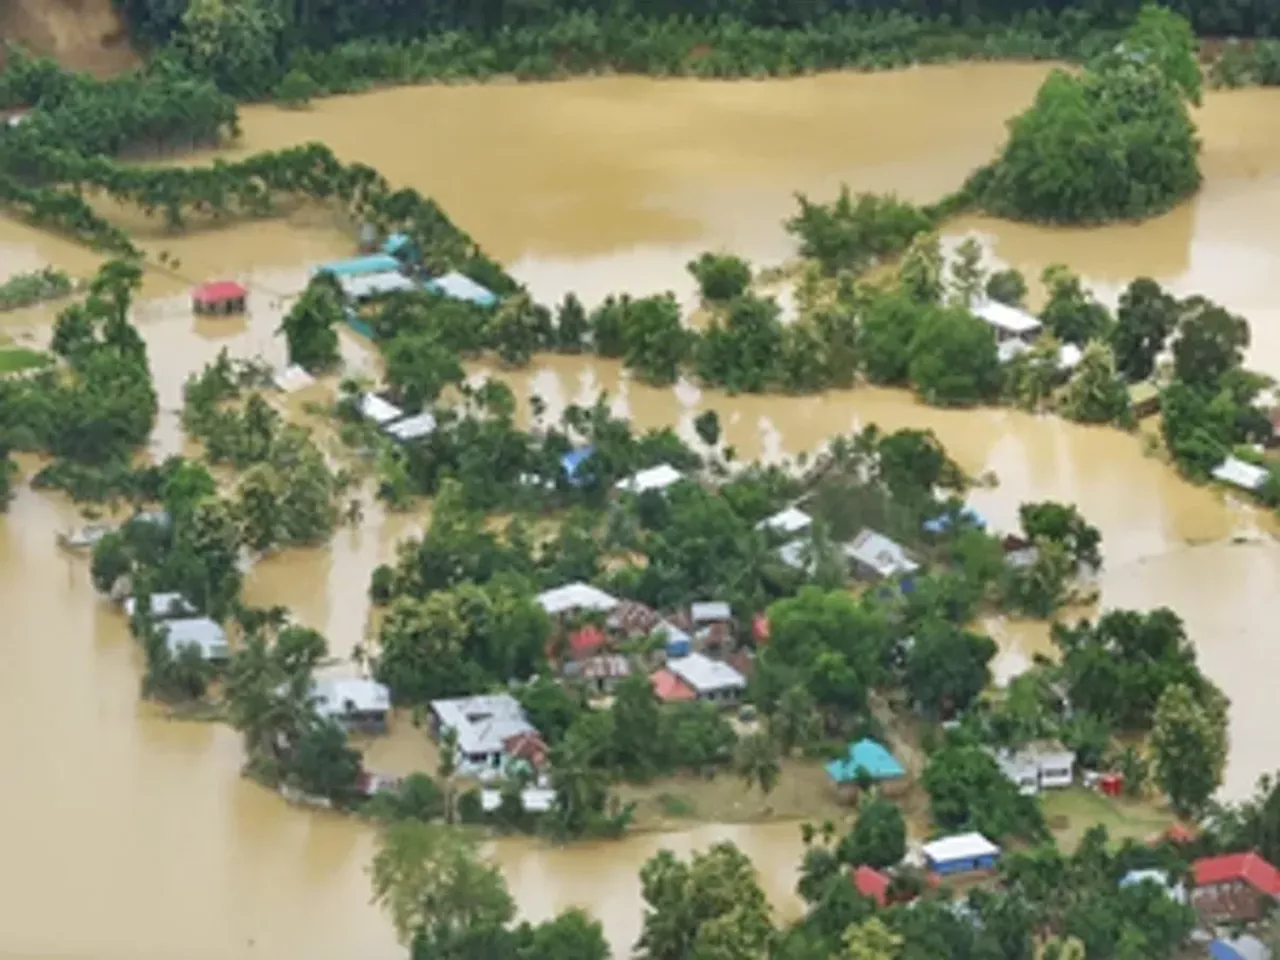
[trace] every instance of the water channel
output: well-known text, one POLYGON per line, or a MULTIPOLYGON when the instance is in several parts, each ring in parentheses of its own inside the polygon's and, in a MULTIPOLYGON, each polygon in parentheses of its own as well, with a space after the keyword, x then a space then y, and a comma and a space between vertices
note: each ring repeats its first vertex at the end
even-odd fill
MULTIPOLYGON (((690 292, 683 264, 703 248, 729 248, 767 264, 787 257, 791 244, 780 226, 798 189, 825 198, 841 183, 927 200, 948 190, 1001 143, 1004 120, 1030 101, 1045 66, 971 65, 876 75, 733 83, 607 79, 544 85, 400 89, 321 102, 310 111, 244 110, 244 141, 227 156, 317 139, 429 194, 545 300, 576 289, 589 303, 614 290, 690 292)), ((240 742, 228 727, 168 722, 137 700, 140 654, 121 617, 94 595, 84 564, 57 552, 53 535, 77 522, 72 507, 24 488, 0 524, 0 764, 11 786, 0 803, 0 956, 68 960, 228 960, 253 957, 398 957, 389 923, 367 901, 371 831, 346 819, 299 811, 239 778, 240 742)), ((1024 499, 1073 500, 1104 533, 1103 605, 1145 608, 1168 603, 1185 618, 1207 669, 1232 698, 1232 753, 1225 792, 1236 797, 1272 766, 1269 680, 1280 666, 1268 625, 1275 612, 1280 549, 1267 538, 1232 544, 1233 535, 1269 530, 1265 520, 1214 490, 1191 487, 1143 451, 1138 438, 1010 411, 945 412, 922 407, 900 392, 867 389, 803 398, 722 397, 687 384, 661 391, 630 383, 611 362, 548 357, 510 378, 520 396, 536 390, 552 407, 608 390, 617 408, 644 425, 674 423, 690 435, 696 413, 714 406, 742 457, 791 456, 862 424, 932 427, 965 468, 1000 478, 973 500, 996 524, 1010 524, 1024 499)), ((1054 260, 1072 265, 1107 299, 1134 275, 1148 274, 1180 292, 1201 291, 1251 318, 1253 366, 1280 376, 1280 233, 1280 90, 1210 94, 1200 114, 1206 186, 1195 202, 1148 224, 1087 231, 1044 230, 974 219, 952 225, 949 234, 977 233, 994 258, 1034 275, 1054 260)), ((349 253, 352 241, 322 219, 302 213, 287 220, 169 236, 130 217, 147 246, 179 257, 177 275, 149 274, 137 311, 162 400, 156 452, 177 450, 181 380, 222 348, 283 360, 274 332, 285 296, 301 288, 311 263, 349 253), (246 321, 193 321, 185 299, 188 279, 241 276, 253 289, 246 321)), ((794 824, 712 827, 556 851, 531 841, 502 841, 494 849, 524 914, 536 919, 577 903, 600 915, 619 954, 633 942, 640 920, 637 868, 662 845, 684 852, 729 837, 756 860, 770 896, 785 910, 800 845, 794 824)), ((288 605, 344 654, 363 636, 368 575, 420 521, 370 511, 360 530, 341 530, 327 549, 277 555, 252 572, 248 599, 288 605)), ((79 246, 0 220, 0 273, 52 263, 86 276, 97 260, 79 246)), ((1042 625, 994 624, 1006 676, 1047 643, 1042 625)), ((422 767, 427 748, 406 722, 372 751, 380 768, 422 767)), ((44 342, 54 311, 41 308, 0 317, 0 333, 44 342)), ((353 366, 374 366, 369 347, 344 333, 344 355, 353 366)))

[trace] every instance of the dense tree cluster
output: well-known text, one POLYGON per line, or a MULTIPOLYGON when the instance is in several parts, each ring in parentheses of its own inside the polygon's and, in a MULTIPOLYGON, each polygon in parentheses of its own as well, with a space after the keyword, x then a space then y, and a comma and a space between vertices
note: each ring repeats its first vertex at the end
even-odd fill
POLYGON ((1187 103, 1199 104, 1200 77, 1196 40, 1187 21, 1165 9, 1145 6, 1119 47, 1096 58, 1082 74, 1056 70, 1043 84, 1032 107, 1010 123, 1010 138, 1000 159, 971 182, 980 202, 990 211, 1015 218, 1057 223, 1095 223, 1121 219, 1140 219, 1166 211, 1196 191, 1201 181, 1198 163, 1199 144, 1187 103))

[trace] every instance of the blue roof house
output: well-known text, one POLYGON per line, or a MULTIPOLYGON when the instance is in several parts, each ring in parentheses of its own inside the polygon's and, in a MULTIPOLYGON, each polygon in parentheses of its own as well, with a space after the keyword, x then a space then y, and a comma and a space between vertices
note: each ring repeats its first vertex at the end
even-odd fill
POLYGON ((846 755, 827 764, 825 768, 828 774, 835 783, 842 785, 856 783, 862 770, 875 781, 880 781, 900 779, 906 775, 906 770, 898 760, 881 744, 871 739, 864 739, 850 744, 846 755))
POLYGON ((403 262, 415 262, 418 258, 418 253, 416 245, 412 238, 407 234, 401 233, 393 233, 386 238, 381 247, 381 252, 392 256, 403 262))
POLYGON ((313 273, 329 273, 339 278, 397 271, 401 266, 401 262, 389 254, 381 253, 342 260, 323 264, 316 268, 313 273))
POLYGON ((572 486, 579 487, 586 483, 587 477, 583 475, 582 467, 595 454, 595 448, 591 445, 572 450, 561 457, 560 462, 562 471, 567 482, 572 486))
POLYGON ((943 876, 989 870, 997 865, 1000 855, 1000 849, 983 835, 976 832, 949 836, 924 844, 921 848, 927 868, 933 872, 943 876))

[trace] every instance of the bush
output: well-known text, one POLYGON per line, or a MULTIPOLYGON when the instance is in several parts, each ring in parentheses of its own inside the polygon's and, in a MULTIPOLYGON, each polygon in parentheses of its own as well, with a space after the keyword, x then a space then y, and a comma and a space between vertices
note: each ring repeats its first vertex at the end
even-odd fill
POLYGON ((292 69, 284 76, 276 87, 275 94, 276 100, 286 107, 297 109, 309 106, 312 99, 319 91, 318 84, 305 72, 298 69, 292 69))
POLYGON ((733 255, 706 252, 687 264, 687 268, 698 283, 703 300, 711 302, 725 302, 745 293, 751 282, 752 277, 750 265, 743 259, 733 255))

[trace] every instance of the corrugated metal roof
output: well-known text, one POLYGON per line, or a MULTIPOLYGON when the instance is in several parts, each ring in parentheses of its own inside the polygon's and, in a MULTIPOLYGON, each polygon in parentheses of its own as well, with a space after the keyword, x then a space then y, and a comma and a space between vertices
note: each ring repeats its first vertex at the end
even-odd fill
POLYGON ((972 307, 971 312, 991 326, 1005 332, 1020 335, 1037 331, 1042 327, 1042 322, 1036 317, 1025 311, 994 300, 985 300, 972 307))
POLYGON ((158 628, 165 633, 167 645, 172 655, 177 656, 183 647, 194 646, 200 650, 205 659, 224 659, 230 654, 225 630, 211 618, 194 618, 167 620, 158 624, 158 628))
POLYGON ((437 424, 436 418, 432 414, 425 412, 394 423, 384 428, 387 434, 400 441, 405 442, 427 436, 434 432, 437 424))
MULTIPOLYGON (((187 617, 197 612, 195 607, 184 596, 176 592, 150 594, 149 612, 152 616, 158 618, 176 618, 187 617)), ((127 616, 132 617, 137 609, 137 600, 133 597, 128 597, 122 605, 127 616)))
POLYGON ((761 521, 755 529, 765 529, 784 534, 795 533, 805 529, 812 525, 812 519, 809 515, 795 507, 788 507, 782 511, 761 521))
POLYGON ((380 426, 388 424, 405 416, 404 411, 393 404, 372 393, 364 393, 359 400, 359 410, 362 415, 380 426))
POLYGON ((620 481, 615 485, 615 489, 624 492, 639 494, 652 490, 659 490, 666 489, 684 478, 682 473, 669 464, 664 463, 641 471, 620 481))
POLYGON ((666 668, 699 693, 711 693, 724 690, 736 689, 740 690, 745 688, 746 682, 742 674, 730 665, 695 652, 686 656, 669 660, 666 668))
POLYGON ((942 838, 922 845, 922 851, 929 860, 936 863, 975 859, 999 855, 1001 849, 980 833, 972 832, 942 838))
POLYGON ((365 256, 336 261, 320 265, 314 269, 313 274, 329 273, 338 278, 397 271, 401 263, 394 257, 388 254, 373 254, 365 256))
POLYGON ((604 591, 585 583, 575 582, 546 591, 538 595, 536 599, 548 614, 554 615, 578 609, 606 612, 613 610, 618 604, 618 600, 604 591))
POLYGON ((880 576, 888 577, 900 574, 910 574, 919 570, 919 564, 910 558, 903 547, 886 536, 868 528, 861 531, 850 544, 844 547, 846 557, 855 560, 876 571, 880 576))
POLYGON ((384 685, 367 678, 357 677, 325 678, 316 680, 312 688, 316 711, 323 716, 341 718, 349 712, 368 713, 385 712, 391 710, 390 690, 384 685))
POLYGON ((517 734, 537 731, 528 721, 518 701, 507 693, 431 701, 430 707, 443 726, 456 732, 458 748, 463 754, 497 753, 503 750, 506 741, 517 734))
POLYGON ((339 282, 345 295, 350 299, 357 302, 377 296, 382 296, 397 292, 405 292, 417 289, 417 285, 410 279, 399 272, 387 271, 378 273, 341 277, 339 282))
POLYGON ((1217 467, 1212 472, 1213 479, 1250 491, 1258 491, 1267 480, 1269 473, 1265 468, 1249 463, 1233 456, 1229 456, 1217 467))
POLYGON ((439 278, 427 281, 426 286, 433 291, 448 297, 473 303, 480 306, 489 307, 497 303, 498 297, 484 286, 458 272, 451 272, 439 278))
POLYGON ((703 602, 693 603, 690 610, 692 619, 695 624, 702 623, 728 620, 733 617, 729 603, 718 601, 703 602))

